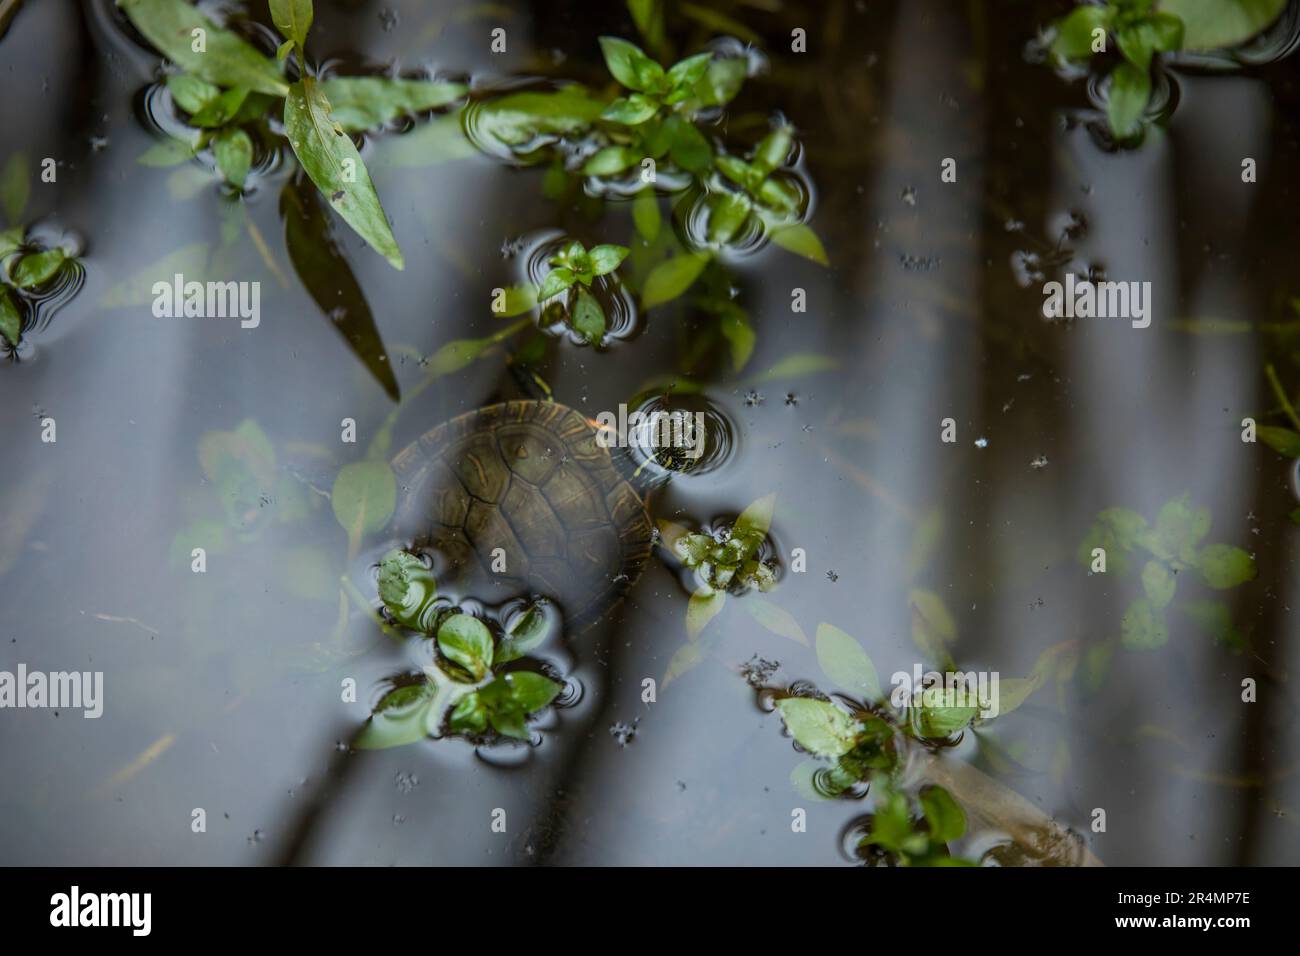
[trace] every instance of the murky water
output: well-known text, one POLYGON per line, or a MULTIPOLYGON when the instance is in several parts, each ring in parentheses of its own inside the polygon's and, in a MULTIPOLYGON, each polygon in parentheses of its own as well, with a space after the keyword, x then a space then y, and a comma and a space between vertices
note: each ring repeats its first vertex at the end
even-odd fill
MULTIPOLYGON (((742 367, 715 318, 689 297, 647 310, 623 288, 603 290, 610 335, 597 350, 566 326, 521 327, 464 368, 434 377, 426 358, 450 341, 491 337, 517 320, 492 315, 493 290, 539 279, 558 236, 636 246, 629 198, 542 194, 544 172, 473 149, 446 110, 367 138, 362 151, 407 260, 399 274, 339 221, 331 233, 356 282, 327 263, 310 293, 284 239, 320 209, 284 148, 259 143, 242 199, 199 160, 159 167, 137 161, 175 120, 157 82, 159 61, 110 2, 23 3, 0 41, 0 167, 21 152, 31 176, 21 218, 39 247, 65 246, 77 261, 31 298, 21 347, 0 363, 0 591, 0 670, 103 671, 103 717, 49 708, 0 711, 0 859, 7 863, 836 864, 863 800, 817 800, 791 782, 806 761, 755 686, 833 689, 811 644, 823 621, 860 640, 882 678, 929 662, 916 643, 918 608, 946 608, 946 649, 962 667, 1024 678, 1045 650, 1074 640, 1080 665, 942 754, 944 764, 973 764, 1072 831, 1106 864, 1288 864, 1300 849, 1293 601, 1298 577, 1294 463, 1241 437, 1243 417, 1286 426, 1265 365, 1293 396, 1299 367, 1293 235, 1300 208, 1293 8, 1248 54, 1173 72, 1151 109, 1173 110, 1137 150, 1110 149, 1091 88, 1036 62, 1032 42, 1059 4, 862 3, 725 5, 751 36, 754 75, 712 132, 753 146, 777 111, 799 131, 788 175, 829 255, 828 268, 741 231, 719 256, 729 276, 707 291, 744 309, 755 338, 742 367), (393 452, 453 415, 541 389, 590 417, 663 390, 676 377, 675 402, 707 411, 717 444, 704 468, 677 475, 650 495, 651 516, 694 529, 728 525, 750 502, 776 494, 770 544, 776 586, 732 595, 703 632, 689 670, 672 663, 686 643, 691 576, 658 547, 622 606, 584 635, 555 633, 532 654, 565 683, 558 705, 533 723, 531 745, 431 739, 383 751, 348 751, 390 681, 430 662, 427 645, 391 640, 338 581, 373 599, 376 563, 395 542, 381 533, 350 543, 328 500, 336 473, 379 439, 393 452), (1158 647, 1133 648, 1152 632, 1125 621, 1143 566, 1093 575, 1077 555, 1100 511, 1127 507, 1154 524, 1163 505, 1183 495, 1213 518, 1204 540, 1249 551, 1258 575, 1217 591, 1183 567, 1158 647), (1150 328, 1115 319, 1044 320, 1043 283, 1090 274, 1152 283, 1150 328), (154 317, 151 284, 181 271, 261 284, 261 320, 154 317), (807 30, 808 53, 787 53, 794 28, 807 30), (221 452, 247 466, 232 486, 221 452), (1258 182, 1242 183, 1242 159, 1257 160, 1258 182), (356 421, 357 443, 340 441, 343 419, 356 421), (190 570, 201 542, 207 571, 190 570)), ((471 84, 473 101, 568 80, 607 85, 597 36, 637 36, 621 5, 320 2, 308 49, 338 73, 398 67, 471 84), (488 33, 506 28, 507 52, 491 53, 488 33)), ((675 13, 668 32, 681 56, 727 32, 675 13)), ((674 222, 681 240, 708 241, 690 205, 674 222)), ((259 3, 260 24, 240 28, 264 48, 276 42, 259 3)), ((999 839, 985 830, 960 846, 975 858, 999 839)))

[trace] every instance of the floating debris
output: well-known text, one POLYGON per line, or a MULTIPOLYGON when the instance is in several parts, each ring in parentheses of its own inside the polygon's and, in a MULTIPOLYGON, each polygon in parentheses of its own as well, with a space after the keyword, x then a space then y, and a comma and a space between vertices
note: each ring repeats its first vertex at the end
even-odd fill
POLYGON ((1048 464, 1048 458, 1044 455, 1039 455, 1030 462, 1030 468, 1039 469, 1045 468, 1048 464))
POLYGON ((639 718, 637 718, 630 725, 621 721, 614 724, 609 728, 609 732, 616 740, 620 748, 625 748, 633 741, 636 735, 639 718))
POLYGON ((767 685, 780 666, 779 661, 772 661, 755 654, 745 663, 741 667, 740 671, 741 675, 751 687, 758 688, 767 685))
POLYGON ((413 774, 409 774, 404 771, 399 771, 395 776, 395 782, 398 792, 405 794, 413 791, 419 784, 419 779, 417 775, 413 774))
POLYGON ((980 437, 974 441, 975 447, 982 449, 987 448, 989 443, 988 439, 984 437, 980 437))

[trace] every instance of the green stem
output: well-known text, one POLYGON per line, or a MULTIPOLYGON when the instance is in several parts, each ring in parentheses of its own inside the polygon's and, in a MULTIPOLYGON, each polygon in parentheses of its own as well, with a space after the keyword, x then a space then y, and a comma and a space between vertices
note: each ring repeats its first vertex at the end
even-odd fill
POLYGON ((1265 368, 1266 375, 1272 388, 1288 417, 1297 430, 1300 431, 1300 417, 1291 403, 1271 363, 1266 363, 1265 368))

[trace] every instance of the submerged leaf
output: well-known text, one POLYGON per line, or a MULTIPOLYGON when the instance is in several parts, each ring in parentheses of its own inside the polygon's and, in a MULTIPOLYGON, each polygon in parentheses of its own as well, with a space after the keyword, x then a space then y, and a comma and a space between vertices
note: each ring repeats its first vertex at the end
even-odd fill
POLYGON ((30 175, 27 166, 27 158, 25 152, 19 151, 9 156, 0 174, 0 200, 7 222, 12 226, 16 226, 25 210, 30 194, 30 175))
POLYGON ((396 503, 396 478, 388 462, 380 460, 367 460, 343 465, 335 480, 331 496, 332 507, 339 524, 348 532, 350 540, 359 540, 361 536, 377 531, 385 525, 392 514, 396 503))
POLYGON ((251 167, 253 156, 252 141, 243 129, 222 129, 212 141, 213 154, 219 169, 226 180, 242 190, 251 167))
POLYGON ((1256 575, 1255 562, 1248 552, 1240 548, 1224 544, 1212 544, 1202 549, 1197 556, 1197 565, 1209 586, 1220 590, 1235 587, 1253 579, 1256 575))
POLYGON ((352 351, 393 401, 399 401, 400 391, 389 357, 365 296, 348 262, 332 236, 329 222, 318 194, 303 180, 287 182, 281 193, 280 212, 285 224, 285 237, 289 258, 300 281, 330 323, 343 337, 352 351))
POLYGON ((644 307, 648 309, 665 303, 680 296, 693 284, 709 261, 707 256, 688 253, 671 258, 659 263, 652 269, 645 280, 642 297, 644 307))
POLYGON ((332 116, 329 102, 314 77, 305 77, 290 88, 284 107, 285 129, 291 146, 309 177, 333 207, 364 240, 399 270, 403 268, 403 258, 364 163, 351 138, 338 127, 332 116))
POLYGON ((322 91, 330 104, 335 121, 347 132, 361 132, 381 126, 399 117, 445 106, 465 95, 466 88, 464 84, 382 77, 332 77, 321 82, 322 91))
POLYGON ((816 635, 816 649, 818 662, 824 672, 837 684, 867 702, 878 701, 882 695, 877 672, 870 658, 856 639, 833 625, 820 623, 816 635))
POLYGON ((1232 47, 1244 42, 1271 25, 1279 17, 1286 5, 1287 0, 1160 0, 1160 10, 1181 20, 1184 27, 1182 47, 1189 50, 1208 50, 1232 47))
POLYGON ((770 234, 773 243, 787 250, 824 266, 829 266, 828 256, 819 238, 811 228, 804 224, 796 224, 788 226, 780 226, 773 228, 770 234))

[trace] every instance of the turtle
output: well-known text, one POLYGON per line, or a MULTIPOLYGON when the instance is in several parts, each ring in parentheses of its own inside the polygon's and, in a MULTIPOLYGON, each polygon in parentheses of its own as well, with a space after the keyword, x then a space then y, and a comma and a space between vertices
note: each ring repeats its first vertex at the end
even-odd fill
POLYGON ((514 400, 478 408, 430 429, 391 460, 398 485, 398 503, 390 528, 415 550, 433 549, 448 563, 440 575, 478 597, 515 596, 524 591, 556 600, 576 633, 590 628, 620 601, 642 573, 651 552, 655 531, 645 500, 622 473, 609 449, 600 443, 596 426, 574 409, 552 401, 514 400))

